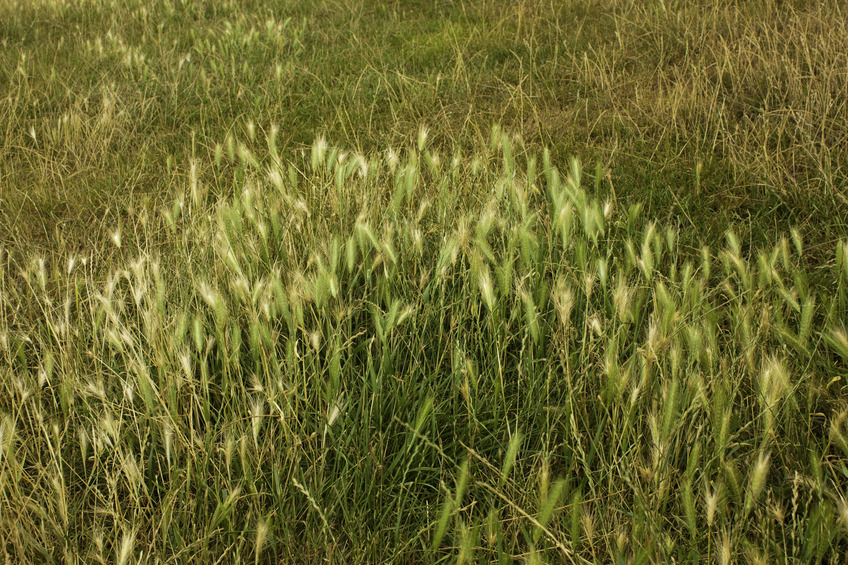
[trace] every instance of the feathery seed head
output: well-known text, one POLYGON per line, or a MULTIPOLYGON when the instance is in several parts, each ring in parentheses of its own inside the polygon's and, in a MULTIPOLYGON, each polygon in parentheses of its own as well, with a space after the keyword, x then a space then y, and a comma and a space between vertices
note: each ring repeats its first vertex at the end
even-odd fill
POLYGON ((616 286, 613 292, 613 303, 619 320, 623 322, 632 320, 632 314, 630 311, 630 306, 635 290, 628 286, 624 276, 618 275, 616 282, 616 286))
POLYGON ((419 129, 417 139, 417 146, 419 151, 421 151, 425 148, 429 132, 428 126, 422 124, 419 129))
POLYGON ((36 276, 37 280, 42 292, 46 292, 46 282, 47 278, 45 261, 43 257, 39 257, 36 262, 36 276))
POLYGON ((399 163, 400 157, 397 151, 393 148, 389 148, 386 153, 385 159, 390 171, 390 172, 394 173, 399 163))
POLYGON ((838 518, 844 528, 848 531, 848 501, 845 500, 845 498, 840 496, 838 503, 838 518))
POLYGON ((600 316, 595 312, 587 321, 589 327, 594 333, 598 337, 603 336, 603 331, 602 324, 600 320, 600 316))
POLYGON ((218 291, 205 282, 201 282, 199 288, 200 294, 203 299, 215 314, 216 318, 219 323, 223 323, 226 319, 227 313, 226 303, 218 291))
POLYGON ((345 407, 344 398, 341 394, 338 398, 331 403, 330 410, 327 416, 327 426, 331 427, 342 413, 345 407))
POLYGON ((233 437, 231 434, 227 433, 225 437, 224 444, 224 455, 225 459, 226 469, 230 469, 232 462, 232 457, 234 452, 235 442, 233 437))
POLYGON ((265 519, 259 519, 257 523, 256 529, 255 550, 254 548, 255 556, 255 563, 259 564, 260 556, 269 532, 268 521, 265 519))
POLYGON ((264 401, 261 397, 257 396, 251 404, 250 408, 251 416, 251 420, 252 434, 255 446, 258 446, 258 437, 261 427, 265 409, 264 401))
POLYGON ((284 178, 282 172, 277 168, 269 168, 267 177, 271 185, 275 187, 278 191, 283 192, 284 188, 284 178))
POLYGON ((312 170, 315 171, 321 166, 325 165, 326 153, 328 146, 325 137, 322 135, 317 137, 313 143, 311 150, 311 162, 312 170))
POLYGON ((727 530, 723 530, 721 537, 721 541, 719 545, 719 561, 720 565, 730 565, 732 556, 732 542, 730 534, 727 530))
POLYGON ((434 173, 438 173, 441 168, 441 160, 438 152, 434 151, 429 153, 429 165, 431 169, 434 173))
POLYGON ((843 329, 839 328, 833 328, 830 333, 830 337, 832 338, 832 342, 840 352, 848 359, 848 335, 843 329))
POLYGON ((117 561, 117 565, 126 565, 129 561, 131 554, 132 556, 136 536, 135 532, 125 531, 123 535, 117 561))
POLYGON ((789 377, 788 372, 784 364, 774 356, 769 356, 763 360, 762 370, 758 372, 759 395, 761 404, 764 411, 767 411, 766 417, 769 422, 773 416, 777 405, 785 396, 789 388, 789 377))
POLYGON ((598 258, 596 262, 598 273, 598 278, 602 288, 606 288, 607 281, 608 267, 608 263, 606 258, 598 258))
POLYGON ((594 286, 597 276, 594 271, 588 270, 584 273, 583 281, 584 283, 584 292, 587 298, 590 298, 593 292, 594 286))
POLYGON ((797 253, 799 257, 803 255, 803 240, 801 234, 795 226, 790 229, 790 234, 797 253))
POLYGON ((136 492, 143 479, 135 457, 131 452, 125 452, 121 462, 122 469, 132 490, 136 492))
POLYGON ((368 178, 369 168, 370 168, 368 160, 362 154, 358 152, 354 154, 354 159, 357 164, 357 169, 359 178, 364 180, 368 178))
POLYGON ((758 456, 757 460, 753 468, 750 485, 750 503, 746 504, 746 508, 758 500, 763 490, 765 485, 769 467, 770 454, 762 451, 758 456))
POLYGON ((316 330, 309 334, 309 342, 313 349, 317 352, 320 350, 321 344, 321 336, 320 332, 316 330))
POLYGON ((567 327, 570 323, 570 317, 574 305, 575 299, 573 292, 564 278, 558 278, 552 297, 559 319, 563 326, 567 327))
POLYGON ((590 543, 593 543, 595 531, 595 519, 594 514, 591 510, 584 508, 581 517, 581 521, 584 534, 588 539, 590 543))
POLYGON ((768 505, 768 512, 772 517, 778 524, 782 525, 784 524, 786 515, 784 506, 781 500, 777 500, 770 497, 768 505))
POLYGON ((479 176, 483 168, 483 163, 479 156, 475 156, 472 160, 471 167, 471 172, 474 177, 479 176))
POLYGON ((483 265, 480 270, 478 277, 478 284, 484 301, 490 312, 494 312, 495 298, 494 289, 488 265, 483 265))

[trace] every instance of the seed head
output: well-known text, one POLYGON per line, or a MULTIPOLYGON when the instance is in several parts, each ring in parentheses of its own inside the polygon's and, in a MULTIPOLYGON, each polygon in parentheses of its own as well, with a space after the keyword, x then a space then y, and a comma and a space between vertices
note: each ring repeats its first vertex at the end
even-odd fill
POLYGON ((719 496, 719 492, 718 488, 714 488, 710 492, 709 488, 705 494, 707 524, 711 527, 713 525, 715 518, 715 513, 717 508, 719 496))
POLYGON ((419 130, 417 140, 418 150, 423 151, 427 141, 429 130, 426 125, 422 125, 419 130))
POLYGON ((556 310, 561 323, 566 327, 570 322, 570 318, 575 299, 573 292, 564 279, 562 277, 557 281, 555 290, 553 294, 553 299, 556 310))
POLYGON ((267 538, 269 527, 266 519, 260 519, 257 523, 255 546, 255 562, 258 564, 263 547, 267 538))
POLYGON ((750 485, 749 497, 746 503, 746 510, 750 510, 753 505, 759 498, 765 486, 769 465, 770 454, 761 451, 753 468, 750 485))
POLYGON ((488 266, 484 266, 480 271, 478 278, 478 284, 480 288, 483 299, 490 312, 494 312, 495 299, 494 290, 490 272, 489 271, 488 266))
POLYGON ((386 154, 386 162, 388 166, 390 171, 393 173, 396 169, 399 163, 399 155, 394 148, 389 148, 386 154))
POLYGON ((729 532, 725 530, 722 534, 719 552, 719 563, 722 565, 728 565, 731 563, 732 551, 732 543, 729 532))
POLYGON ((135 541, 135 533, 133 532, 125 531, 122 539, 121 546, 117 561, 118 565, 125 565, 129 560, 131 554, 132 554, 135 541))

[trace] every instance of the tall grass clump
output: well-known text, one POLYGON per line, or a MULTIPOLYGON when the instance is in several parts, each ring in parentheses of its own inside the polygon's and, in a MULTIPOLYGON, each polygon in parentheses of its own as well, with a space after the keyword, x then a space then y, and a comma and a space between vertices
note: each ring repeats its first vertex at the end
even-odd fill
POLYGON ((732 231, 724 244, 693 251, 679 245, 680 233, 586 182, 579 159, 560 169, 547 151, 537 156, 496 129, 488 146, 438 153, 423 129, 412 147, 365 155, 319 141, 301 154, 280 154, 271 128, 268 140, 228 137, 218 146, 211 182, 196 179, 175 190, 168 204, 113 226, 111 263, 76 254, 61 262, 0 248, 0 535, 5 553, 22 561, 433 562, 802 562, 835 560, 847 550, 848 410, 844 395, 848 342, 848 242, 840 241, 822 269, 829 287, 814 284, 801 262, 806 244, 796 230, 764 249, 746 248, 732 231))

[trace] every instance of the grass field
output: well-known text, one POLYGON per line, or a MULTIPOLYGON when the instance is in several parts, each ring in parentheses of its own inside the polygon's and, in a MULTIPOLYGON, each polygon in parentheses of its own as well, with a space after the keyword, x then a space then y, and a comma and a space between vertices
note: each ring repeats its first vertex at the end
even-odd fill
POLYGON ((400 1, 0 0, 0 542, 7 562, 122 563, 495 563, 843 563, 848 547, 848 16, 839 1, 400 1))

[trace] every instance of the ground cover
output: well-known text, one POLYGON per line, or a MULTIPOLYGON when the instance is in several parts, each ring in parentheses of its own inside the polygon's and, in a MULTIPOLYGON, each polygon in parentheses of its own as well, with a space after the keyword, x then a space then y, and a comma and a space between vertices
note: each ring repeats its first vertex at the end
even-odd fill
POLYGON ((0 386, 0 526, 6 554, 16 561, 118 561, 545 562, 834 561, 848 550, 846 363, 848 359, 848 232, 845 221, 847 23, 839 3, 413 2, 163 2, 0 2, 0 386))

